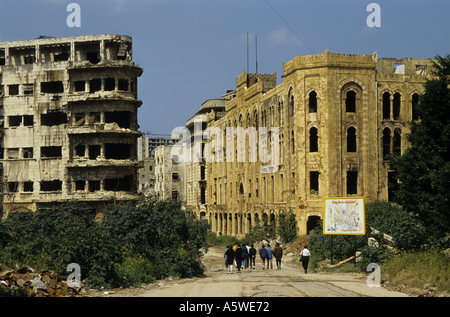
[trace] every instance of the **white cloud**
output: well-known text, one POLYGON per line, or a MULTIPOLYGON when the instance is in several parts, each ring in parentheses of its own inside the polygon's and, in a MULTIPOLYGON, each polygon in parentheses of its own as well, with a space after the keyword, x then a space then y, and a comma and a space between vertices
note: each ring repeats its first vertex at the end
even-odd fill
POLYGON ((283 45, 297 45, 301 44, 301 42, 299 38, 294 34, 292 32, 285 28, 279 28, 281 29, 274 30, 269 33, 267 40, 267 45, 272 48, 277 47, 283 45))

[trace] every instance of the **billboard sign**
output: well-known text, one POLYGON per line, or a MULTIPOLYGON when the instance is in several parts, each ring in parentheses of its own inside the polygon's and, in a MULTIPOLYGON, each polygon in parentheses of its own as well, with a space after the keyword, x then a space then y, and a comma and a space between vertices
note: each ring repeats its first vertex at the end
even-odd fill
POLYGON ((323 217, 324 221, 323 228, 323 234, 338 235, 365 235, 365 206, 363 197, 332 197, 330 198, 324 198, 324 204, 323 217))

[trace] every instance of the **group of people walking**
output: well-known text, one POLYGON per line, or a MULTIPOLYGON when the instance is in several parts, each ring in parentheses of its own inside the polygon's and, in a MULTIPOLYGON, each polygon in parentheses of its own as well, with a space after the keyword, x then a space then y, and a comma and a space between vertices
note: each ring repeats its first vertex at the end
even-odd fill
MULTIPOLYGON (((245 242, 242 246, 236 241, 235 246, 229 245, 224 252, 225 264, 227 268, 227 274, 233 274, 233 265, 238 269, 237 273, 241 273, 241 269, 255 269, 256 265, 255 266, 257 252, 252 243, 249 248, 245 242)), ((260 257, 263 269, 273 269, 273 258, 275 258, 277 269, 281 269, 281 262, 283 251, 278 242, 273 250, 269 244, 266 249, 264 244, 258 252, 260 257)), ((305 273, 307 272, 308 261, 310 254, 306 246, 302 253, 303 262, 302 262, 305 273)))

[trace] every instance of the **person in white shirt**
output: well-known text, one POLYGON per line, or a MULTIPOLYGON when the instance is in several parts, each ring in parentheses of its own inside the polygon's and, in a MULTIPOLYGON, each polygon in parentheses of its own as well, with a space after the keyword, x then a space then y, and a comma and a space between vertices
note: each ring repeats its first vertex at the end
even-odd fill
POLYGON ((311 255, 310 251, 308 250, 308 246, 304 246, 304 248, 301 252, 300 255, 305 274, 307 273, 307 269, 309 261, 309 258, 311 255))

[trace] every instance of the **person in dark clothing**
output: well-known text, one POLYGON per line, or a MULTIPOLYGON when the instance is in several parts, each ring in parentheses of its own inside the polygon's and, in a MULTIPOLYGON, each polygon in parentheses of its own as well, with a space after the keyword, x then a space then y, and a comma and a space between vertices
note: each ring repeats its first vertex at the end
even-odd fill
POLYGON ((227 274, 232 274, 233 264, 235 257, 235 253, 232 247, 232 245, 229 245, 227 250, 225 254, 226 255, 227 269, 227 274))
POLYGON ((265 245, 262 245, 261 249, 259 251, 260 256, 263 268, 264 269, 265 269, 265 265, 266 261, 268 258, 267 250, 265 249, 265 245))
POLYGON ((279 244, 280 243, 276 243, 276 247, 274 249, 274 255, 276 259, 276 265, 278 269, 281 269, 281 261, 283 253, 283 251, 279 244))
POLYGON ((255 268, 255 263, 256 253, 256 249, 255 249, 253 244, 251 244, 251 247, 249 251, 250 268, 256 269, 255 268))
POLYGON ((240 270, 242 263, 242 251, 241 247, 239 243, 236 243, 236 249, 235 254, 236 264, 238 271, 237 273, 241 273, 240 270))

